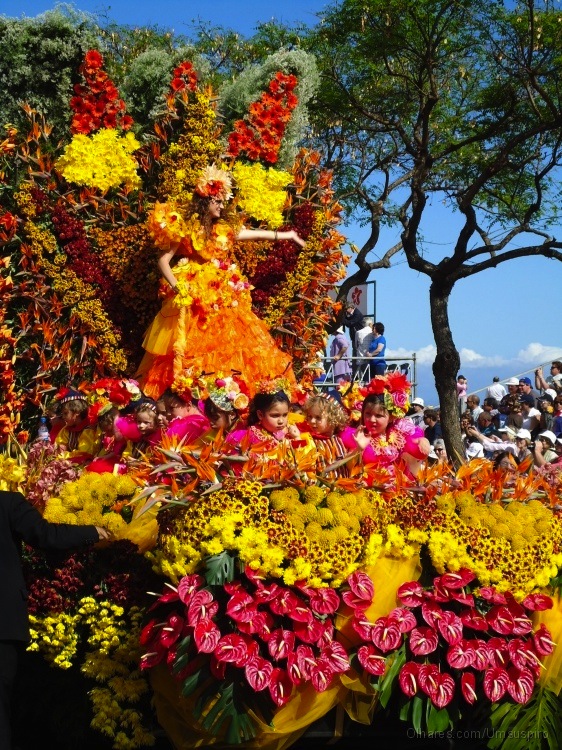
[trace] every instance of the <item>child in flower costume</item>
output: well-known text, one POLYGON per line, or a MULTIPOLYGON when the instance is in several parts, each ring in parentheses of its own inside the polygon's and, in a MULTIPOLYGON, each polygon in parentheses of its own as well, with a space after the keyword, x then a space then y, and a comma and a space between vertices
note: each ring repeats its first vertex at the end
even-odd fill
POLYGON ((391 478, 393 471, 393 465, 400 460, 405 464, 405 473, 412 478, 417 474, 421 463, 429 454, 430 448, 422 430, 404 417, 409 407, 410 384, 403 374, 391 374, 387 376, 377 376, 361 391, 365 398, 362 407, 361 424, 357 429, 347 428, 341 434, 342 441, 349 450, 357 447, 361 450, 364 463, 377 468, 384 468, 391 478))
POLYGON ((164 278, 161 291, 164 298, 161 310, 147 331, 143 344, 146 352, 138 372, 144 392, 157 399, 173 383, 179 372, 191 367, 209 373, 237 370, 250 385, 275 372, 287 373, 292 380, 291 358, 277 348, 265 324, 251 310, 250 285, 229 258, 234 241, 257 240, 292 240, 302 246, 304 242, 295 231, 248 230, 235 228, 221 217, 225 203, 232 197, 230 174, 214 165, 204 170, 195 188, 195 194, 188 209, 190 215, 187 219, 170 204, 156 204, 147 226, 160 253, 159 266, 164 278), (179 256, 180 260, 171 270, 171 260, 179 256))

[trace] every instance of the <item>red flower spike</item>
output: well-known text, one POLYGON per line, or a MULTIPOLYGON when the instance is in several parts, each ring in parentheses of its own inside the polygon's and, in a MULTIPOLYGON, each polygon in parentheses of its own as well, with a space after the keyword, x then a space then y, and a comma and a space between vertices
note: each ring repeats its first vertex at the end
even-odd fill
POLYGON ((551 597, 543 594, 530 594, 522 602, 522 606, 531 611, 542 611, 552 609, 553 605, 553 601, 551 597))
POLYGON ((139 643, 142 647, 146 645, 156 637, 159 633, 160 628, 163 627, 163 623, 159 622, 155 619, 151 619, 142 629, 139 638, 139 643))
POLYGON ((362 667, 369 673, 375 675, 383 675, 386 669, 386 657, 372 644, 367 644, 359 647, 357 651, 357 657, 362 667))
POLYGON ((466 702, 471 705, 476 702, 477 698, 475 687, 476 682, 474 673, 470 672, 464 672, 461 676, 461 692, 466 702))
POLYGON ((464 639, 461 639, 453 645, 451 645, 447 652, 446 657, 449 666, 453 668, 463 670, 472 665, 474 658, 474 650, 470 644, 470 642, 464 639))
POLYGON ((426 626, 422 626, 413 629, 410 633, 409 638, 409 645, 412 652, 415 656, 421 656, 426 655, 435 651, 438 644, 438 634, 433 628, 426 626))
POLYGON ((246 679, 252 688, 257 692, 261 691, 269 687, 273 671, 273 665, 265 659, 259 656, 255 656, 252 660, 247 663, 245 667, 245 673, 246 679))
POLYGON ((420 688, 428 695, 428 690, 432 690, 436 687, 435 679, 439 672, 439 668, 434 664, 424 664, 419 666, 418 675, 418 680, 420 688))
POLYGON ((160 640, 161 643, 164 647, 169 648, 177 641, 183 629, 184 623, 184 619, 177 615, 171 614, 165 626, 161 629, 160 640))
POLYGON ((189 625, 193 627, 201 620, 206 619, 210 619, 215 615, 218 610, 218 604, 214 599, 210 591, 203 589, 198 591, 192 596, 188 609, 188 613, 187 620, 189 625))
POLYGON ((491 667, 485 671, 484 675, 483 684, 484 693, 491 702, 497 702, 504 696, 510 683, 510 679, 507 671, 501 667, 491 667))
POLYGON ((273 600, 281 594, 282 590, 280 586, 275 583, 271 583, 267 585, 261 585, 261 582, 260 582, 257 589, 254 593, 254 597, 255 601, 260 602, 268 602, 273 600))
POLYGON ((372 640, 372 635, 373 623, 368 620, 362 610, 355 610, 355 616, 351 623, 353 630, 364 640, 368 641, 372 640))
POLYGON ((506 597, 502 594, 497 592, 494 587, 482 587, 479 592, 480 598, 484 599, 489 602, 493 604, 499 605, 508 603, 506 597))
POLYGON ((269 691, 272 699, 277 706, 283 706, 288 702, 291 696, 293 685, 286 671, 280 668, 273 668, 269 684, 269 691))
POLYGON ((444 574, 437 579, 442 587, 449 589, 462 589, 470 583, 475 580, 475 576, 469 569, 461 569, 460 571, 452 573, 450 572, 444 574))
POLYGON ((373 627, 371 637, 373 642, 382 652, 386 652, 394 650, 402 643, 402 634, 397 622, 386 617, 382 617, 378 619, 373 627))
POLYGON ((317 644, 318 640, 322 637, 324 631, 321 623, 313 617, 309 622, 305 622, 295 621, 293 628, 295 635, 302 641, 306 643, 317 644))
POLYGON ((356 597, 370 604, 374 597, 374 586, 370 577, 361 571, 356 571, 347 577, 347 583, 356 597))
POLYGON ((399 677, 399 682, 402 692, 408 697, 413 697, 417 693, 419 685, 418 680, 420 667, 419 663, 410 661, 405 663, 400 672, 399 677))
POLYGON ((536 630, 533 636, 533 641, 536 652, 540 656, 545 656, 552 653, 556 644, 552 641, 551 634, 548 628, 542 623, 537 631, 536 630))
POLYGON ((450 703, 453 698, 455 690, 455 683, 453 678, 450 674, 439 672, 435 677, 435 687, 433 684, 433 676, 429 680, 429 688, 428 695, 432 702, 438 709, 442 709, 450 703))
MULTIPOLYGON (((497 637, 493 637, 487 642, 489 666, 494 667, 507 667, 510 659, 510 650, 506 641, 502 638, 497 637)), ((520 638, 515 640, 520 641, 520 638)))
POLYGON ((288 615, 292 621, 306 622, 310 621, 314 616, 311 609, 300 599, 297 596, 295 604, 291 611, 288 615))
POLYGON ((239 663, 248 658, 248 649, 246 641, 240 635, 234 634, 230 634, 221 637, 214 652, 216 658, 218 662, 239 663))
POLYGON ((142 655, 140 659, 140 666, 141 670, 152 668, 162 662, 165 658, 167 650, 163 645, 153 643, 151 646, 151 651, 142 655))
POLYGON ((214 652, 219 642, 221 635, 220 631, 213 621, 209 619, 205 619, 198 622, 194 629, 194 640, 197 648, 200 653, 210 653, 214 652))
POLYGON ((444 612, 439 605, 434 602, 428 601, 424 601, 422 605, 422 615, 427 624, 432 627, 437 629, 437 624, 443 615, 444 612))
POLYGON ((239 591, 233 595, 232 595, 226 606, 226 614, 236 622, 248 622, 256 618, 257 612, 257 606, 253 598, 248 594, 243 591, 239 591))
POLYGON ((511 639, 507 646, 509 655, 513 664, 520 670, 533 668, 538 664, 539 660, 537 655, 533 649, 532 644, 519 638, 511 639))
POLYGON ((296 606, 299 601, 298 597, 294 593, 287 589, 280 589, 280 590, 276 597, 270 601, 270 608, 273 613, 279 615, 290 615, 292 609, 296 606))
POLYGON ((448 644, 452 645, 461 640, 463 633, 463 625, 460 617, 451 611, 444 611, 437 623, 438 629, 444 639, 448 644))

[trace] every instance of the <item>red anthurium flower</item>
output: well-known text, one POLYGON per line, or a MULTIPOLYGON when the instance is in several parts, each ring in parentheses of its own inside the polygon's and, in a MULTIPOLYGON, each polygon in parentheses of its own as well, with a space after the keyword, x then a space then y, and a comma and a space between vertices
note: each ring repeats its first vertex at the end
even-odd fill
POLYGON ((542 611, 550 609, 553 607, 553 601, 551 597, 543 594, 530 594, 522 601, 522 605, 528 610, 535 611, 542 611))
POLYGON ((508 647, 508 643, 502 638, 496 637, 492 637, 487 643, 489 663, 489 666, 496 667, 507 667, 510 659, 510 650, 508 647))
POLYGON ((323 627, 321 622, 312 617, 309 622, 303 622, 295 621, 293 627, 294 633, 302 642, 316 644, 323 634, 323 627))
POLYGON ((271 636, 268 642, 268 649, 271 656, 276 661, 287 658, 288 654, 294 650, 295 642, 295 635, 292 631, 279 628, 271 632, 271 636))
POLYGON ((418 681, 419 685, 424 692, 428 695, 428 690, 434 690, 436 686, 435 678, 439 673, 439 668, 434 664, 424 664, 419 666, 418 675, 418 681))
POLYGON ((508 673, 503 667, 490 667, 484 672, 483 686, 485 694, 491 702, 496 702, 504 696, 507 690, 510 680, 508 673))
POLYGON ((413 581, 404 584, 399 587, 397 591, 397 599, 406 606, 411 607, 416 607, 421 605, 424 599, 424 589, 417 581, 413 581))
POLYGON ((363 610, 356 610, 355 615, 351 623, 353 630, 363 639, 369 641, 372 637, 372 633, 373 623, 366 618, 363 610))
POLYGON ((455 689, 455 683, 453 678, 450 674, 438 672, 438 674, 429 678, 428 683, 429 688, 428 695, 435 706, 439 709, 443 708, 450 703, 454 695, 455 689), (435 680, 435 686, 433 686, 433 678, 435 680))
POLYGON ((272 612, 279 615, 290 615, 294 607, 296 607, 300 600, 298 598, 294 593, 287 589, 281 589, 281 587, 276 596, 270 601, 269 605, 272 612))
POLYGON ((248 658, 248 649, 247 644, 242 636, 235 634, 229 634, 221 637, 214 652, 216 659, 220 662, 238 663, 243 661, 244 657, 248 658))
POLYGON ((531 620, 524 612, 523 608, 520 608, 521 612, 514 612, 510 606, 510 610, 512 611, 514 622, 513 634, 518 635, 526 635, 532 632, 533 624, 531 620))
POLYGON ((518 669, 522 670, 530 668, 537 664, 539 660, 530 642, 526 642, 519 638, 513 638, 508 645, 508 652, 512 662, 518 669))
POLYGON ((520 670, 513 666, 508 670, 509 678, 509 682, 507 687, 507 691, 513 700, 521 704, 527 703, 530 699, 534 689, 535 681, 532 672, 527 669, 520 670))
POLYGON ((427 626, 415 627, 410 633, 409 640, 410 648, 413 654, 417 656, 429 654, 436 650, 438 643, 438 634, 434 629, 427 626))
POLYGON ((266 602, 271 601, 277 597, 282 591, 281 587, 276 583, 271 582, 266 585, 262 585, 260 581, 260 584, 254 594, 254 599, 259 602, 266 602))
POLYGON ((443 611, 441 618, 437 622, 438 629, 445 641, 451 645, 457 642, 462 638, 463 632, 463 625, 460 617, 451 611, 443 611))
POLYGON ((330 686, 334 673, 328 661, 321 656, 317 661, 315 666, 313 667, 311 675, 311 681, 314 688, 318 692, 323 692, 330 686))
POLYGON ((314 653, 310 646, 304 645, 299 645, 296 650, 297 664, 303 679, 308 680, 311 678, 312 671, 316 663, 316 658, 314 653))
POLYGON ((474 607, 475 601, 473 594, 464 592, 463 590, 451 590, 450 593, 450 598, 455 601, 466 606, 470 607, 474 607))
POLYGON ((357 651, 357 657, 362 667, 369 673, 375 675, 383 675, 386 669, 386 657, 372 644, 367 644, 359 647, 357 651))
POLYGON ((502 594, 496 591, 494 587, 489 586, 487 587, 481 587, 479 593, 480 598, 484 599, 489 602, 493 604, 499 605, 508 603, 506 597, 502 594))
POLYGON ((547 627, 546 627, 543 622, 533 636, 533 641, 536 652, 540 656, 545 656, 551 654, 556 644, 551 638, 551 634, 547 627))
MULTIPOLYGON (((273 618, 266 612, 255 610, 254 616, 246 621, 237 621, 236 626, 239 631, 246 634, 255 634, 253 633, 261 634, 262 631, 266 623, 267 617, 271 618, 271 623, 273 623, 273 618)), ((270 635, 269 631, 267 639, 268 639, 270 635)))
POLYGON ((178 591, 174 588, 171 590, 169 590, 159 596, 158 600, 152 605, 151 605, 150 609, 153 609, 159 605, 179 600, 178 591))
POLYGON ((282 706, 289 701, 293 687, 293 685, 286 670, 279 668, 273 668, 269 684, 269 691, 272 699, 277 706, 282 706))
MULTIPOLYGON (((302 672, 299 664, 297 652, 290 652, 287 658, 287 663, 286 667, 290 679, 293 684, 297 685, 304 681, 305 678, 302 672)), ((308 648, 307 646, 302 648, 308 648)))
POLYGON ((273 666, 269 661, 257 655, 245 665, 245 675, 248 682, 253 689, 257 692, 265 689, 269 686, 273 671, 273 666))
POLYGON ((495 606, 486 614, 486 619, 494 630, 502 635, 511 635, 514 630, 514 618, 509 608, 505 606, 495 606))
POLYGON ((476 579, 473 572, 467 569, 462 569, 456 572, 448 572, 439 577, 439 582, 442 587, 449 589, 459 589, 463 588, 476 579))
POLYGON ((480 671, 486 670, 489 665, 489 650, 486 643, 480 639, 471 639, 469 642, 473 650, 474 657, 473 658, 472 667, 480 671))
POLYGON ((465 701, 471 705, 474 704, 477 699, 477 695, 475 689, 475 676, 473 672, 465 672, 461 676, 461 691, 465 701))
POLYGON ((214 678, 220 681, 224 679, 226 673, 227 663, 225 662, 219 662, 216 658, 214 652, 211 656, 210 665, 211 672, 214 678))
POLYGON ((347 577, 347 583, 357 598, 369 604, 372 602, 374 595, 374 586, 370 577, 365 573, 361 571, 356 571, 347 577))
POLYGON ((399 683, 403 693, 408 697, 412 697, 417 693, 418 687, 418 680, 420 667, 419 663, 410 661, 405 663, 400 672, 399 677, 399 683))
POLYGON ((449 602, 452 598, 452 591, 440 585, 438 577, 437 579, 436 577, 434 585, 432 589, 425 592, 425 596, 426 600, 430 600, 435 602, 442 603, 449 602))
POLYGON ((475 608, 460 611, 459 616, 464 626, 473 630, 482 631, 487 631, 489 626, 487 620, 475 608))
POLYGON ((446 657, 449 665, 454 668, 463 670, 472 665, 474 657, 474 650, 471 645, 470 642, 464 639, 460 639, 448 649, 446 657))
POLYGON ((253 570, 250 566, 246 566, 244 570, 244 574, 251 582, 257 586, 261 586, 267 577, 264 573, 258 570, 253 570))
POLYGON ((140 669, 148 669, 155 666, 164 660, 168 649, 161 643, 151 643, 150 646, 151 650, 140 657, 140 669))
POLYGON ((223 584, 223 588, 225 592, 230 594, 234 594, 238 592, 244 592, 246 591, 242 585, 241 581, 230 581, 232 582, 227 582, 223 584))
POLYGON ((444 610, 436 603, 431 601, 424 601, 422 605, 422 615, 425 620, 427 624, 436 629, 437 629, 437 623, 441 618, 443 614, 444 610))
POLYGON ((159 622, 155 619, 151 619, 142 629, 139 637, 139 641, 140 645, 144 646, 156 637, 159 633, 160 628, 163 626, 163 622, 159 622))
POLYGON ((202 619, 210 619, 215 615, 218 610, 218 603, 214 600, 210 591, 203 589, 194 593, 188 607, 188 624, 193 627, 202 619))
POLYGON ((319 638, 317 642, 317 646, 322 649, 330 646, 330 645, 334 640, 334 625, 332 621, 328 619, 320 622, 322 629, 322 633, 319 638))
POLYGON ((182 631, 184 624, 184 619, 178 615, 172 614, 168 619, 166 625, 161 629, 160 638, 161 643, 167 648, 170 648, 178 639, 182 631))
POLYGON ((237 622, 248 622, 255 618, 257 614, 257 606, 252 596, 242 591, 240 591, 232 595, 226 606, 226 612, 231 618, 237 622))
POLYGON ((328 645, 321 649, 321 657, 328 662, 329 665, 333 672, 338 673, 343 673, 349 670, 350 667, 348 654, 343 646, 339 642, 331 641, 328 645))
POLYGON ((179 583, 177 592, 181 601, 188 604, 193 594, 199 588, 205 583, 205 579, 201 576, 197 574, 183 576, 179 583))
POLYGON ((373 642, 381 651, 386 652, 396 649, 402 643, 402 635, 398 623, 388 617, 382 617, 377 619, 373 627, 371 637, 373 642))
POLYGON ((220 631, 213 621, 209 619, 204 620, 200 620, 194 628, 194 641, 199 652, 204 653, 213 653, 217 646, 221 636, 220 631))
POLYGON ((311 610, 314 612, 321 615, 331 614, 335 613, 339 606, 340 602, 340 597, 333 589, 326 587, 316 589, 311 593, 309 602, 311 610))
POLYGON ((410 632, 416 625, 416 619, 413 613, 408 609, 399 607, 392 610, 388 615, 389 619, 395 620, 397 622, 402 633, 410 632))
POLYGON ((294 621, 307 622, 314 616, 309 606, 301 599, 297 597, 296 598, 295 604, 291 611, 287 615, 294 621))
POLYGON ((264 642, 268 641, 274 628, 275 621, 270 612, 259 612, 258 613, 255 623, 256 632, 264 642))

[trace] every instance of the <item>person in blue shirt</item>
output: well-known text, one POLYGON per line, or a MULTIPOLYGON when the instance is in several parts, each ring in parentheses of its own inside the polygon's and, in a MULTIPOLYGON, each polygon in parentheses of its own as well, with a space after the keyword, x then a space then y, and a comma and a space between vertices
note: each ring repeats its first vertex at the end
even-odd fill
POLYGON ((386 350, 386 340, 384 336, 385 327, 382 323, 376 322, 373 327, 373 338, 369 347, 368 357, 374 359, 370 364, 370 377, 372 378, 378 375, 385 375, 387 364, 384 358, 386 350))

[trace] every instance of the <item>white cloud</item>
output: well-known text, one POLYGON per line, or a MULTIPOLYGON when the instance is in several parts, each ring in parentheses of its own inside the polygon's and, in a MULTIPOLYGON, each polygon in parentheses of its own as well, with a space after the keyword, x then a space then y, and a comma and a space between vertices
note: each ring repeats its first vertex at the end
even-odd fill
POLYGON ((414 352, 405 348, 391 349, 387 348, 386 352, 386 356, 390 358, 397 358, 411 359, 415 352, 417 364, 423 366, 430 366, 433 364, 436 354, 436 349, 435 345, 428 345, 419 349, 414 352))
POLYGON ((514 360, 526 363, 531 363, 535 365, 549 361, 562 358, 562 347, 551 346, 538 343, 529 343, 525 349, 520 350, 514 360))

